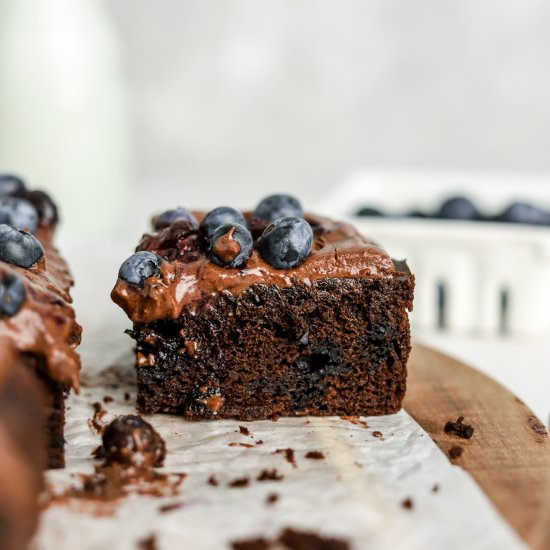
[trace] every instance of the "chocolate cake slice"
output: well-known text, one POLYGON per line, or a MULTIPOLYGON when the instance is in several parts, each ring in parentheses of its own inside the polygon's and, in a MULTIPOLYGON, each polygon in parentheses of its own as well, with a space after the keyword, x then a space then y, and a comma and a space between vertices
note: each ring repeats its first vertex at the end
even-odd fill
POLYGON ((164 412, 196 419, 233 417, 248 420, 284 415, 380 415, 399 411, 406 390, 406 365, 410 349, 409 312, 412 308, 414 277, 404 263, 394 263, 386 253, 347 224, 303 213, 300 204, 292 197, 277 195, 263 200, 253 213, 240 213, 224 206, 206 214, 189 212, 182 208, 164 213, 154 221, 154 230, 142 238, 136 253, 123 263, 112 296, 134 323, 129 333, 136 342, 137 408, 144 413, 164 412))
POLYGON ((71 389, 78 390, 79 380, 80 360, 75 350, 80 341, 81 327, 76 323, 74 312, 70 304, 69 290, 73 283, 67 265, 53 245, 54 232, 58 219, 56 207, 49 197, 42 191, 28 191, 24 183, 14 176, 0 175, 0 338, 19 360, 11 368, 28 368, 39 381, 47 396, 45 429, 47 438, 48 456, 47 467, 58 468, 64 466, 64 430, 65 396, 71 389))

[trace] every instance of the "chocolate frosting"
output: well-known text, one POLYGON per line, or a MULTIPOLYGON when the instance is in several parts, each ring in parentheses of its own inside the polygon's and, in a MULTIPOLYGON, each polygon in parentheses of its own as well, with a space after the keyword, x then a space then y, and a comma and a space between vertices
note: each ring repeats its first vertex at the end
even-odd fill
MULTIPOLYGON (((66 264, 53 244, 53 230, 51 226, 40 225, 35 234, 45 250, 45 256, 32 268, 26 269, 0 262, 0 273, 5 274, 9 272, 16 273, 22 280, 26 290, 26 299, 20 310, 13 316, 0 319, 0 340, 14 352, 31 354, 44 359, 44 368, 49 378, 56 382, 69 386, 78 392, 79 382, 80 359, 75 350, 80 341, 81 327, 76 323, 74 311, 70 305, 69 290, 73 282, 66 264)), ((0 373, 6 366, 3 353, 0 357, 0 373)))
MULTIPOLYGON (((308 285, 317 280, 331 278, 376 278, 392 276, 397 270, 388 254, 356 231, 351 225, 312 215, 305 215, 314 232, 314 241, 312 251, 302 264, 293 269, 283 270, 275 269, 263 260, 255 247, 250 257, 242 268, 221 267, 208 260, 205 254, 206 241, 200 229, 193 228, 188 224, 178 222, 167 228, 145 235, 137 249, 155 252, 167 260, 161 266, 159 275, 146 279, 142 288, 138 288, 119 279, 110 296, 126 313, 134 323, 147 323, 161 319, 177 319, 184 309, 195 309, 207 296, 222 292, 238 295, 256 284, 273 285, 283 288, 299 283, 308 285)), ((250 213, 245 213, 251 233, 257 239, 267 223, 251 217, 250 213)), ((198 212, 194 214, 200 221, 205 214, 198 212)))

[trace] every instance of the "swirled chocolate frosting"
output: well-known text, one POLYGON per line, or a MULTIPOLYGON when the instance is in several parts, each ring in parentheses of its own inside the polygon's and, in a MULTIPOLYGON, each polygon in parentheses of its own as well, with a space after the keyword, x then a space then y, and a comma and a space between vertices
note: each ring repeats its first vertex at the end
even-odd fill
MULTIPOLYGON (((206 255, 207 244, 204 232, 185 221, 176 222, 167 227, 145 235, 136 249, 154 252, 165 260, 160 267, 160 273, 145 280, 142 287, 133 286, 118 278, 111 296, 134 323, 147 323, 161 319, 176 319, 185 308, 194 309, 210 295, 222 292, 238 295, 254 285, 275 285, 279 287, 289 287, 295 284, 310 284, 317 280, 331 278, 377 278, 391 276, 396 270, 392 260, 386 252, 357 232, 351 225, 312 215, 305 215, 313 230, 314 240, 312 249, 305 261, 295 268, 286 270, 276 269, 263 260, 255 245, 250 257, 241 268, 221 267, 210 261, 206 255)), ((266 222, 245 213, 249 229, 256 241, 266 226, 266 222)), ((205 213, 196 212, 195 215, 200 222, 205 213)))

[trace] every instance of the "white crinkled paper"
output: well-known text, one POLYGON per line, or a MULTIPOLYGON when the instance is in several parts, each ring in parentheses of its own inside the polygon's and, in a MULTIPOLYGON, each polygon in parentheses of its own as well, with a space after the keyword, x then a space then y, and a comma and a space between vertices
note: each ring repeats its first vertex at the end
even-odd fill
MULTIPOLYGON (((35 545, 39 550, 137 549, 138 542, 154 534, 158 549, 218 550, 231 547, 231 541, 263 536, 275 538, 286 527, 316 531, 329 536, 347 539, 355 549, 512 549, 525 547, 466 472, 450 463, 420 426, 403 410, 394 416, 364 418, 368 427, 337 418, 282 418, 275 422, 202 421, 193 423, 178 417, 159 415, 146 417, 164 437, 168 451, 165 467, 161 471, 187 473, 176 497, 129 496, 113 505, 113 514, 98 515, 98 505, 88 506, 79 501, 50 506, 43 514, 35 545), (262 470, 274 468, 284 475, 284 480, 260 482, 255 479, 262 470), (291 447, 295 451, 296 467, 292 466, 278 450, 291 447), (248 476, 251 484, 242 488, 228 488, 229 481, 248 476), (324 452, 325 460, 305 459, 305 454, 311 450, 324 452), (159 508, 172 502, 184 505, 167 513, 160 513, 159 508), (268 505, 265 498, 273 492, 280 496, 276 504, 268 505), (220 483, 216 488, 206 481, 213 474, 220 483), (410 497, 414 508, 404 509, 402 501, 410 497), (253 437, 242 435, 238 426, 246 426, 253 437), (228 445, 232 443, 253 444, 251 448, 228 445), (384 439, 373 436, 372 431, 381 431, 384 439)), ((83 347, 84 383, 81 394, 69 397, 66 430, 66 470, 48 472, 49 481, 57 490, 79 482, 75 473, 91 473, 95 462, 91 454, 101 441, 87 423, 93 415, 92 403, 108 395, 115 401, 104 405, 108 412, 105 422, 120 414, 133 413, 134 392, 130 338, 104 328, 89 335, 83 347), (131 401, 124 400, 125 392, 131 392, 131 401)))

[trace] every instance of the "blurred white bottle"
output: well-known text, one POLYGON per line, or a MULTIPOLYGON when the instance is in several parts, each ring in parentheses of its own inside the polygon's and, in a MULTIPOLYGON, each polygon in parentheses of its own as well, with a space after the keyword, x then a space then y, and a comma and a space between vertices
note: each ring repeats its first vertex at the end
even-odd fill
POLYGON ((65 233, 78 238, 102 237, 116 230, 120 221, 130 175, 130 136, 127 97, 116 35, 101 0, 2 0, 0 17, 0 171, 13 171, 25 177, 31 185, 51 191, 60 206, 65 233))

